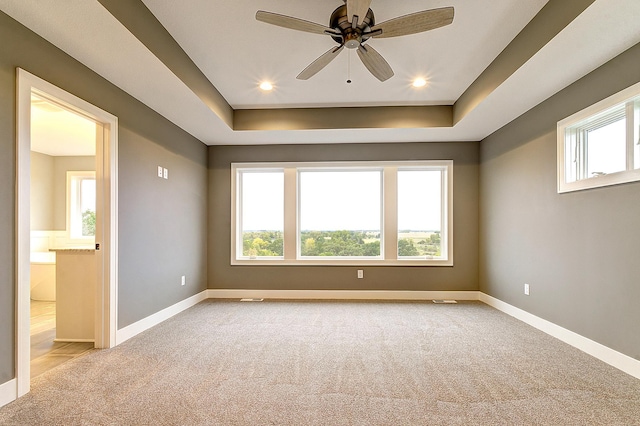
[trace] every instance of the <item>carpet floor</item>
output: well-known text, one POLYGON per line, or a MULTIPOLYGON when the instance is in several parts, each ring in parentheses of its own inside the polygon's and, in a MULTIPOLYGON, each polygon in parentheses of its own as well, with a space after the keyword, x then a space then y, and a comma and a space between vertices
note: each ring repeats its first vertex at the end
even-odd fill
POLYGON ((32 392, 0 409, 0 424, 5 425, 626 425, 640 425, 640 381, 598 360, 478 301, 447 305, 428 302, 334 302, 284 301, 244 302, 207 300, 108 351, 96 349, 32 380, 32 392))

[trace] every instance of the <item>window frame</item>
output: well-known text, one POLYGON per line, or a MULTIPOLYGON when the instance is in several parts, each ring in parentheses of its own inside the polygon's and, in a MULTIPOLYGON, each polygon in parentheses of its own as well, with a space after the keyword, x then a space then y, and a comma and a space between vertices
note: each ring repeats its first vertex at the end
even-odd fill
POLYGON ((562 120, 557 123, 557 193, 563 193, 633 182, 640 181, 640 168, 635 168, 640 162, 639 136, 640 130, 640 82, 630 87, 588 107, 562 120), (586 145, 584 141, 584 133, 604 127, 622 117, 626 119, 625 140, 626 153, 625 158, 626 170, 590 177, 586 176, 587 162, 586 145))
POLYGON ((231 265, 285 265, 367 266, 453 266, 453 160, 421 160, 419 161, 368 161, 346 162, 290 162, 258 163, 231 163, 231 239, 230 261, 231 265), (380 257, 332 257, 320 258, 300 256, 300 195, 299 172, 309 170, 334 170, 338 171, 359 170, 381 170, 381 226, 380 241, 381 253, 380 257), (442 173, 441 186, 441 258, 398 257, 397 196, 397 170, 438 170, 442 173), (241 223, 242 215, 240 174, 245 171, 275 171, 280 169, 284 174, 284 195, 283 256, 270 256, 250 258, 241 254, 242 246, 241 223))

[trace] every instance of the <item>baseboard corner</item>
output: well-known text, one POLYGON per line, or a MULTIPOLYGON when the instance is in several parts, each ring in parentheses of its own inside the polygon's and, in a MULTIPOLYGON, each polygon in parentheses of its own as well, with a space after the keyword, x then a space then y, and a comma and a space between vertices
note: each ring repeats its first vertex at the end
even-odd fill
POLYGON ((120 344, 140 333, 158 324, 187 309, 208 298, 208 290, 204 290, 177 303, 140 320, 123 328, 116 331, 116 345, 120 344))
POLYGON ((17 383, 15 378, 4 383, 0 384, 0 407, 4 406, 11 402, 15 401, 17 398, 17 383))
POLYGON ((592 356, 636 378, 640 379, 640 361, 617 351, 549 321, 539 317, 480 291, 477 299, 515 318, 592 356))

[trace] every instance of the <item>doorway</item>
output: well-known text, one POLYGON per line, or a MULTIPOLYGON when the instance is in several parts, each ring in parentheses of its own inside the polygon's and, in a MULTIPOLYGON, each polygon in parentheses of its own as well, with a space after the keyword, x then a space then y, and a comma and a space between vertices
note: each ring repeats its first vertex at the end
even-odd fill
POLYGON ((96 284, 95 262, 96 198, 96 135, 102 132, 101 124, 66 108, 53 100, 31 93, 30 175, 30 379, 85 353, 94 347, 95 290, 96 284), (93 269, 91 273, 79 274, 78 268, 93 269))
POLYGON ((110 114, 19 68, 17 74, 18 85, 17 108, 18 124, 17 151, 17 294, 16 371, 17 395, 21 396, 29 391, 31 371, 31 313, 32 295, 37 294, 39 298, 54 299, 54 305, 42 305, 38 307, 45 319, 38 324, 42 332, 51 322, 51 310, 55 310, 56 336, 58 340, 103 348, 115 346, 117 292, 117 118, 110 114), (44 149, 38 139, 38 127, 33 127, 42 108, 80 121, 66 127, 73 129, 62 137, 67 140, 73 139, 73 134, 85 125, 90 133, 90 153, 64 143, 50 143, 44 149), (33 291, 32 273, 39 273, 46 268, 33 271, 32 252, 39 252, 38 258, 50 259, 49 255, 55 252, 54 268, 65 268, 63 280, 58 279, 53 288, 39 281, 35 282, 37 291, 33 291), (31 197, 32 189, 42 194, 43 188, 32 186, 32 180, 43 179, 37 175, 48 168, 50 164, 54 177, 47 182, 49 186, 58 184, 51 197, 31 197), (78 290, 60 282, 89 283, 78 290), (83 204, 82 199, 83 188, 91 187, 86 183, 93 183, 93 190, 88 191, 83 204), (85 292, 82 301, 78 304, 78 291, 85 292), (92 198, 94 209, 89 208, 86 200, 92 198), (76 269, 77 262, 91 262, 76 269), (76 279, 76 270, 86 275, 76 279), (69 223, 75 217, 78 224, 69 223), (38 103, 40 110, 31 107, 38 103), (61 192, 65 194, 60 202, 61 192))

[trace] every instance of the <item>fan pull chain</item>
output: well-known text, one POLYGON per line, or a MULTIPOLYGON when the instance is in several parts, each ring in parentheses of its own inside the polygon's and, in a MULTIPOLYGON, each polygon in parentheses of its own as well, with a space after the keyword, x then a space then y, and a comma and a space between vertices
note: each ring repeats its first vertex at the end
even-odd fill
POLYGON ((351 60, 351 49, 348 49, 348 79, 347 77, 346 83, 350 84, 352 81, 350 78, 351 60))

